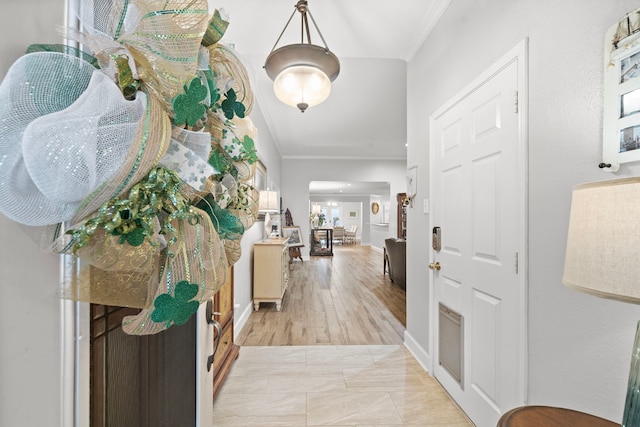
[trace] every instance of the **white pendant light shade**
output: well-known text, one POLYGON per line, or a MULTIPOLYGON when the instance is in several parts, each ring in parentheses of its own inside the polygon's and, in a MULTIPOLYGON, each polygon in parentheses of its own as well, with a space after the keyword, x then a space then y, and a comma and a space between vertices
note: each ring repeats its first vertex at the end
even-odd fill
POLYGON ((317 105, 325 101, 328 97, 331 91, 331 83, 328 77, 320 70, 316 68, 308 66, 295 66, 283 70, 276 78, 274 82, 274 92, 277 98, 282 102, 287 105, 299 108, 302 111, 309 107, 317 105))
POLYGON ((340 71, 340 63, 337 57, 328 48, 325 43, 325 47, 311 44, 307 18, 307 14, 311 15, 305 0, 299 0, 295 8, 302 14, 303 36, 302 43, 287 45, 272 51, 267 58, 264 67, 268 75, 274 82, 274 92, 277 98, 286 105, 296 107, 303 113, 308 107, 317 105, 325 101, 331 92, 331 83, 338 75, 340 71), (305 29, 306 31, 308 43, 304 43, 305 29))

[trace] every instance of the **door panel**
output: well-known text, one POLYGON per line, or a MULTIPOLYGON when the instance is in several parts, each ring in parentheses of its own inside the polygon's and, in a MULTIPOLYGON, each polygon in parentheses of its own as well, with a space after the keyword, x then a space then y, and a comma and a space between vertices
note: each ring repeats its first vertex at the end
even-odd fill
POLYGON ((457 383, 450 373, 439 364, 439 325, 434 326, 434 374, 476 425, 495 425, 502 412, 524 402, 523 373, 525 352, 522 336, 525 332, 522 303, 524 299, 524 280, 515 268, 514 261, 524 244, 524 171, 520 170, 523 140, 520 131, 520 115, 514 103, 519 87, 520 57, 511 57, 467 91, 434 114, 431 119, 431 174, 433 209, 432 225, 441 227, 442 250, 433 252, 433 261, 441 264, 441 270, 433 273, 433 311, 441 303, 463 316, 463 384, 457 383))
POLYGON ((136 309, 91 304, 91 357, 90 366, 91 376, 90 407, 91 427, 152 427, 196 426, 196 356, 196 320, 194 315, 185 325, 174 326, 163 332, 155 335, 139 336, 128 335, 123 332, 121 325, 123 317, 139 313, 136 309))
POLYGON ((500 263, 498 252, 499 234, 497 203, 498 196, 496 187, 500 156, 495 154, 473 162, 472 203, 473 219, 473 256, 475 261, 496 264, 500 263))
POLYGON ((496 365, 499 360, 499 349, 498 340, 500 317, 500 300, 474 289, 472 307, 473 319, 471 335, 472 343, 471 348, 473 352, 470 356, 471 368, 471 380, 472 387, 482 394, 486 401, 497 406, 497 392, 498 386, 497 382, 498 370, 496 365))

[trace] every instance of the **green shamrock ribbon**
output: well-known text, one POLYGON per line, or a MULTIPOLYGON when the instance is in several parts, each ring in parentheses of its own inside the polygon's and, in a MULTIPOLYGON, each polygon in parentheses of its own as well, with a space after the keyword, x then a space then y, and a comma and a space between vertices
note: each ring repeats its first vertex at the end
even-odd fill
POLYGON ((253 164, 258 160, 257 155, 257 151, 255 148, 253 139, 246 134, 241 142, 242 148, 242 160, 248 161, 246 163, 253 164))
POLYGON ((231 167, 232 162, 223 152, 218 150, 219 149, 215 149, 211 151, 211 153, 208 162, 215 170, 219 171, 221 175, 228 172, 231 167))
POLYGON ((175 297, 167 293, 158 295, 154 301, 154 310, 151 315, 151 320, 158 323, 167 322, 167 326, 185 324, 193 314, 195 314, 199 306, 199 302, 193 299, 198 293, 199 288, 197 284, 192 284, 185 280, 177 283, 174 288, 174 293, 175 297))

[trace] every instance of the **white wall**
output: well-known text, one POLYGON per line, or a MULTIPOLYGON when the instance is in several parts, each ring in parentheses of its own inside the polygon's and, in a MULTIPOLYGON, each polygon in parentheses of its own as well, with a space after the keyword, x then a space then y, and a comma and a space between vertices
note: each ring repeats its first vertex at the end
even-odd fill
MULTIPOLYGON (((408 212, 407 289, 407 333, 428 353, 429 324, 426 259, 428 241, 428 215, 422 214, 422 200, 428 197, 428 116, 524 38, 529 38, 529 275, 528 395, 530 403, 563 406, 585 411, 619 422, 621 418, 634 333, 640 310, 637 306, 596 298, 569 289, 561 284, 571 191, 577 183, 614 178, 597 168, 601 155, 604 34, 607 28, 640 4, 634 0, 601 1, 597 0, 533 1, 517 0, 454 0, 408 67, 408 158, 419 163, 417 204, 408 212)), ((616 176, 639 175, 640 164, 624 165, 616 176)))
MULTIPOLYGON (((325 160, 283 159, 282 164, 282 178, 283 208, 289 208, 295 225, 300 225, 304 236, 310 235, 309 222, 309 182, 314 181, 328 181, 389 182, 391 196, 406 191, 406 162, 398 160, 325 160)), ((365 232, 369 227, 370 219, 370 198, 366 197, 363 201, 362 214, 362 223, 363 233, 361 237, 363 242, 368 241, 365 232)), ((303 257, 308 257, 309 253, 308 237, 304 240, 307 244, 302 251, 303 257)))
MULTIPOLYGON (((0 426, 62 426, 60 331, 61 302, 57 294, 59 283, 59 256, 41 254, 37 246, 17 224, 0 215, 0 235, 3 243, 0 247, 0 426)), ((4 77, 11 64, 21 55, 30 43, 56 43, 62 40, 55 30, 64 23, 64 1, 50 1, 26 0, 18 2, 3 2, 3 10, 0 16, 0 79, 4 77)))
POLYGON ((366 209, 369 210, 371 217, 371 238, 372 246, 381 250, 385 247, 384 239, 391 237, 397 237, 397 208, 396 196, 395 194, 391 197, 371 197, 366 209), (377 214, 372 213, 371 207, 374 202, 378 203, 379 206, 379 210, 377 214), (393 220, 389 219, 393 215, 393 220))
MULTIPOLYGON (((238 335, 252 311, 253 246, 254 243, 267 237, 264 233, 264 221, 257 221, 250 229, 246 230, 241 242, 242 256, 234 266, 234 302, 236 309, 234 316, 234 334, 238 335)), ((249 116, 258 130, 258 135, 255 141, 255 145, 260 159, 267 168, 267 184, 269 188, 277 191, 281 194, 281 157, 268 131, 260 106, 256 103, 253 110, 249 116)))

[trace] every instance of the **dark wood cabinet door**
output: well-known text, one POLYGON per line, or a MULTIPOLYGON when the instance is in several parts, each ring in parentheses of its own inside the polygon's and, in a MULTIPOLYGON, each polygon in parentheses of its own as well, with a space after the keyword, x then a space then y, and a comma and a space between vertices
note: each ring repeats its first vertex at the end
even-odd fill
POLYGON ((181 326, 174 326, 159 334, 146 336, 134 336, 125 334, 120 326, 125 316, 137 313, 137 309, 97 305, 91 304, 90 415, 92 427, 156 427, 195 426, 196 408, 195 362, 196 340, 196 316, 192 317, 189 322, 181 326))

